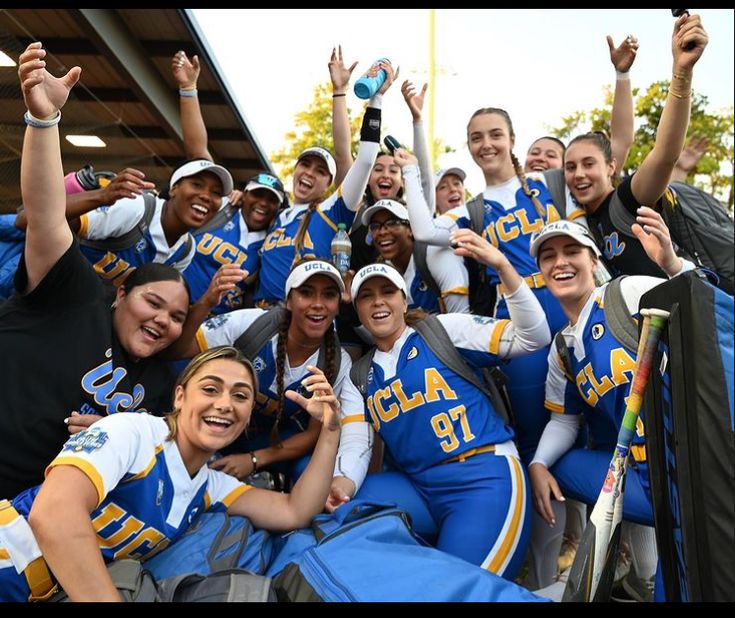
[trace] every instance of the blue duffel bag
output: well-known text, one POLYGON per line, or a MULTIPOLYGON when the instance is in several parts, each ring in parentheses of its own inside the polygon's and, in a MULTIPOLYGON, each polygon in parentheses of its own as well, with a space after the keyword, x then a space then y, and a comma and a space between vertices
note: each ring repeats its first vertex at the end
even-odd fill
POLYGON ((301 529, 273 540, 273 560, 265 575, 273 577, 273 584, 280 601, 454 602, 460 601, 491 602, 548 601, 515 584, 461 559, 429 546, 412 532, 409 515, 394 505, 378 504, 356 500, 343 505, 330 515, 320 515, 314 518, 311 529, 301 529))

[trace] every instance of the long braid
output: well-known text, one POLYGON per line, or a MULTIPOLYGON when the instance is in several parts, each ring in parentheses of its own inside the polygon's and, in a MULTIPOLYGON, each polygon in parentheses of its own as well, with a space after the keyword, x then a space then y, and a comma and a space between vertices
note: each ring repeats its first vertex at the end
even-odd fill
POLYGON ((538 192, 532 191, 529 186, 523 169, 518 159, 515 154, 511 152, 510 155, 511 159, 516 175, 521 183, 522 188, 525 195, 530 198, 538 214, 542 219, 545 224, 546 221, 546 210, 537 197, 538 192))
POLYGON ((275 421, 271 431, 270 442, 272 446, 282 446, 282 442, 279 435, 278 426, 282 418, 285 404, 285 391, 284 378, 288 332, 291 321, 291 312, 286 310, 284 317, 279 327, 276 351, 276 387, 279 400, 275 421))
POLYGON ((324 341, 326 345, 326 351, 325 356, 326 366, 324 370, 328 382, 333 385, 338 373, 338 368, 335 366, 336 362, 336 346, 334 325, 330 325, 324 336, 324 341))
POLYGON ((318 202, 315 201, 310 203, 307 210, 304 214, 301 220, 294 239, 294 249, 295 253, 293 263, 292 261, 292 266, 298 263, 301 257, 301 252, 303 248, 304 241, 309 224, 313 214, 316 209, 318 202))

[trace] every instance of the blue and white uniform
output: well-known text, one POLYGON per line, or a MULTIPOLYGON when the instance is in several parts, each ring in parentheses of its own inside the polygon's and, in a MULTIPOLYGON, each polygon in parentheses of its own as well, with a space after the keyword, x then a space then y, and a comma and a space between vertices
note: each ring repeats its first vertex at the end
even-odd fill
MULTIPOLYGON (((259 390, 247 430, 222 453, 245 453, 271 446, 270 433, 275 421, 280 399, 277 386, 277 348, 278 336, 274 335, 261 349, 252 361, 258 378, 259 390)), ((196 336, 200 351, 221 345, 232 345, 265 310, 256 308, 238 310, 211 318, 203 323, 196 336)), ((362 397, 349 379, 349 374, 352 364, 348 354, 342 352, 340 366, 332 388, 340 401, 343 414, 355 415, 363 409, 362 397)), ((311 416, 290 399, 285 399, 282 417, 278 429, 281 440, 306 430, 311 416)), ((311 373, 305 367, 317 364, 319 354, 318 350, 302 364, 294 367, 290 366, 287 353, 284 360, 284 389, 296 391, 308 396, 300 382, 311 373)), ((282 468, 294 479, 303 471, 308 460, 308 456, 282 468)))
MULTIPOLYGON (((90 516, 99 541, 99 547, 106 562, 124 558, 144 560, 156 554, 181 536, 198 515, 209 510, 225 510, 251 487, 224 473, 203 466, 192 479, 188 473, 176 443, 167 439, 169 429, 164 419, 143 414, 117 414, 100 420, 91 427, 70 438, 48 468, 62 465, 73 466, 85 474, 94 485, 98 493, 99 503, 90 516)), ((12 502, 14 509, 0 510, 0 601, 27 601, 38 568, 25 569, 41 556, 41 552, 26 520, 40 485, 20 493, 12 502)))
POLYGON ((224 264, 237 264, 246 274, 244 280, 237 284, 236 288, 224 294, 221 302, 209 312, 214 315, 231 311, 242 307, 244 293, 253 282, 260 268, 260 257, 259 253, 266 235, 266 231, 249 231, 240 209, 227 204, 220 213, 227 213, 227 221, 217 228, 201 233, 194 232, 193 236, 196 244, 196 251, 191 262, 182 273, 190 288, 192 303, 196 302, 206 291, 217 270, 224 264))
MULTIPOLYGON (((195 254, 195 243, 190 233, 183 234, 171 247, 167 242, 162 225, 162 215, 164 200, 156 197, 156 206, 150 225, 141 238, 133 247, 117 250, 103 250, 81 244, 81 250, 101 277, 119 284, 126 277, 130 270, 150 262, 166 264, 174 267, 182 273, 189 264, 195 254)), ((143 217, 145 209, 143 195, 134 198, 118 200, 113 206, 103 206, 81 216, 78 238, 93 241, 102 241, 121 237, 137 226, 143 217)))
MULTIPOLYGON (((606 474, 622 421, 636 362, 636 354, 627 350, 611 333, 606 321, 603 302, 606 284, 595 289, 583 308, 575 325, 568 325, 561 331, 570 353, 573 382, 566 377, 561 360, 553 344, 550 351, 545 406, 551 413, 551 419, 543 434, 533 461, 546 465, 558 482, 564 495, 588 504, 595 504, 606 474), (571 449, 577 433, 581 413, 586 418, 592 449, 571 449)), ((630 452, 635 462, 629 470, 625 493, 624 518, 648 526, 653 525, 645 444, 645 412, 641 410, 630 452)), ((632 317, 639 319, 638 306, 641 296, 663 281, 657 278, 642 276, 630 276, 621 281, 621 292, 632 317)))
MULTIPOLYGON (((361 486, 362 478, 345 474, 359 487, 358 498, 395 501, 410 512, 419 534, 438 534, 437 547, 510 579, 514 577, 523 562, 530 534, 530 501, 525 473, 513 441, 513 430, 502 422, 489 401, 481 391, 445 366, 412 328, 407 327, 388 353, 376 350, 367 379, 367 409, 363 414, 343 419, 345 437, 351 424, 368 423, 379 433, 401 471, 369 475, 361 486)), ((524 284, 508 298, 514 321, 461 314, 446 314, 437 316, 465 360, 475 369, 500 364, 504 359, 526 353, 548 344, 549 331, 540 308, 529 288, 524 284)), ((353 447, 355 458, 359 455, 359 444, 341 440, 338 459, 348 460, 353 447)))
MULTIPOLYGON (((540 216, 530 198, 524 193, 520 180, 514 176, 503 184, 486 187, 483 193, 484 203, 484 237, 503 252, 516 270, 532 289, 544 310, 552 334, 561 329, 567 320, 559 303, 548 290, 535 262, 529 253, 531 235, 546 224, 561 219, 542 175, 528 174, 527 179, 528 186, 546 210, 545 217, 540 216)), ((543 407, 548 348, 514 360, 502 368, 509 379, 507 387, 515 418, 521 457, 527 462, 533 454, 548 417, 543 407)), ((467 206, 460 206, 433 220, 427 213, 425 205, 421 203, 421 194, 415 166, 406 166, 403 171, 406 182, 407 201, 412 230, 416 239, 448 246, 450 233, 456 228, 472 228, 467 206)), ((488 266, 487 275, 489 283, 499 285, 495 316, 499 318, 508 318, 508 310, 497 272, 488 266)), ((584 213, 577 205, 572 208, 567 203, 568 219, 583 222, 584 213)))

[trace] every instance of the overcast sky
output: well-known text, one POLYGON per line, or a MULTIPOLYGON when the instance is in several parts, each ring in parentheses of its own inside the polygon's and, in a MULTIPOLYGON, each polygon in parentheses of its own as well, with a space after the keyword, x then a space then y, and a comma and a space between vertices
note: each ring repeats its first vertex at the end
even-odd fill
MULTIPOLYGON (((603 105, 603 86, 615 82, 605 36, 610 33, 617 45, 629 32, 639 37, 640 48, 631 76, 634 86, 645 87, 658 79, 670 79, 672 58, 669 44, 674 20, 669 9, 588 9, 458 10, 436 9, 436 82, 435 135, 457 151, 440 157, 440 166, 458 165, 468 171, 467 187, 475 193, 483 188, 482 176, 467 154, 465 129, 472 111, 483 106, 504 107, 511 115, 517 136, 515 151, 522 160, 530 143, 572 111, 603 105)), ((399 82, 388 91, 384 100, 383 133, 389 132, 410 146, 412 133, 410 114, 399 91, 404 77, 421 84, 428 79, 428 10, 424 9, 205 10, 196 8, 195 15, 247 119, 268 155, 282 147, 285 133, 293 128, 294 115, 309 106, 315 85, 329 80, 327 65, 333 45, 342 43, 346 65, 358 59, 352 82, 377 58, 386 56, 402 68, 399 82)), ((695 70, 693 89, 708 97, 713 111, 733 106, 734 11, 706 9, 699 12, 711 40, 695 70)), ((350 89, 348 105, 354 109, 360 102, 350 89)))

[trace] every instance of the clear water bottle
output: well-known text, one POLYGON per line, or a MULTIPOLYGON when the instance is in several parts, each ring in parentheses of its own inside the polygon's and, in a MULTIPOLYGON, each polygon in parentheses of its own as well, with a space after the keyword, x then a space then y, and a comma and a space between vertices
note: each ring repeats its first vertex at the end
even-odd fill
MULTIPOLYGON (((357 96, 362 99, 368 99, 375 95, 383 84, 387 76, 386 71, 381 68, 374 77, 371 77, 366 74, 361 77, 355 82, 354 91, 357 96)), ((383 58, 376 61, 371 67, 371 68, 382 62, 388 62, 388 58, 383 58)))
POLYGON ((339 271, 344 278, 350 267, 351 258, 352 244, 348 234, 344 223, 338 223, 338 230, 331 243, 331 247, 332 261, 334 265, 339 271))

